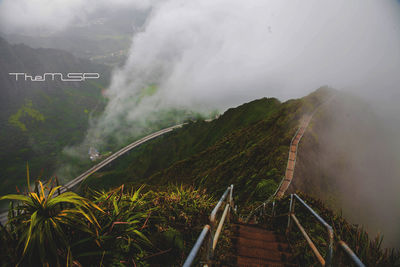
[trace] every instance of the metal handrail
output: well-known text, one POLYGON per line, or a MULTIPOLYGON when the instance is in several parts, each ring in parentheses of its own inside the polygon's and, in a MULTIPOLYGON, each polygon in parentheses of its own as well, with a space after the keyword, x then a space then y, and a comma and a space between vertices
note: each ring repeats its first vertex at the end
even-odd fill
POLYGON ((346 254, 353 262, 356 266, 361 267, 365 267, 365 266, 357 256, 344 241, 341 240, 338 242, 340 249, 341 247, 346 254))
POLYGON ((245 221, 243 222, 248 223, 255 213, 255 212, 261 208, 266 206, 268 204, 273 200, 274 200, 276 195, 279 190, 279 189, 285 178, 285 176, 281 181, 276 190, 268 199, 252 210, 248 216, 245 220, 245 221))
MULTIPOLYGON (((293 220, 306 240, 315 255, 322 266, 332 266, 333 255, 333 251, 334 233, 332 227, 321 217, 308 205, 296 194, 291 194, 290 199, 290 204, 288 217, 287 234, 289 234, 291 226, 291 219, 293 220), (328 233, 328 237, 329 241, 328 250, 325 259, 323 258, 313 242, 296 217, 294 212, 295 202, 296 199, 316 218, 318 222, 322 224, 326 229, 328 233)), ((344 241, 340 240, 339 243, 340 247, 344 250, 349 257, 357 266, 361 267, 365 267, 365 266, 352 250, 348 246, 344 241)))
POLYGON ((225 199, 227 197, 229 190, 230 192, 231 187, 228 187, 225 191, 216 205, 213 210, 210 216, 210 220, 211 224, 215 224, 216 216, 216 215, 225 199))
POLYGON ((183 265, 183 267, 190 267, 193 262, 203 243, 206 237, 210 230, 210 225, 205 225, 196 242, 188 256, 183 265))
POLYGON ((291 217, 300 230, 322 266, 332 266, 333 248, 333 230, 331 226, 322 218, 310 207, 296 194, 291 194, 289 212, 287 230, 289 234, 291 223, 291 217), (324 260, 311 240, 305 231, 302 227, 295 215, 294 211, 295 203, 295 199, 297 199, 327 230, 329 242, 327 254, 325 260, 324 260))
POLYGON ((210 218, 210 225, 205 225, 196 242, 184 263, 183 267, 190 267, 193 263, 197 255, 207 236, 209 237, 206 243, 206 252, 204 256, 204 266, 209 266, 214 255, 215 249, 224 223, 227 217, 229 218, 230 214, 230 211, 233 207, 233 185, 230 185, 225 191, 211 213, 210 218), (229 197, 226 204, 222 215, 218 225, 216 220, 217 214, 221 207, 224 202, 227 198, 229 194, 229 197))

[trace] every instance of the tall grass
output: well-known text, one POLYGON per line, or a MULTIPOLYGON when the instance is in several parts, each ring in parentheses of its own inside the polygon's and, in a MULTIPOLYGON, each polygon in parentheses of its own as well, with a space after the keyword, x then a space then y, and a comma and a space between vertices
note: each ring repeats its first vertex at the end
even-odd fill
POLYGON ((201 228, 208 220, 208 216, 216 201, 203 190, 183 186, 169 186, 155 190, 146 190, 142 187, 136 188, 125 188, 123 185, 110 191, 88 191, 85 198, 72 192, 55 195, 59 187, 53 187, 49 184, 44 185, 39 181, 36 188, 32 191, 16 195, 8 195, 0 198, 10 200, 9 220, 6 225, 0 227, 0 261, 2 266, 121 266, 129 265, 134 266, 180 266, 194 243, 201 228))
MULTIPOLYGON (((32 265, 39 264, 55 266, 60 266, 67 254, 72 260, 71 247, 71 238, 69 234, 70 229, 84 233, 91 236, 97 236, 100 226, 94 214, 94 210, 102 212, 100 208, 90 201, 72 192, 67 192, 56 196, 55 194, 59 187, 52 187, 50 180, 45 186, 40 180, 36 184, 35 189, 24 194, 12 194, 0 197, 0 200, 7 200, 16 201, 17 205, 11 204, 9 214, 8 223, 2 229, 2 247, 7 247, 10 254, 4 255, 11 262, 18 264, 27 264, 32 265), (14 245, 11 250, 8 243, 14 245)), ((28 179, 29 184, 29 174, 28 179)))
MULTIPOLYGON (((344 240, 366 266, 400 266, 400 254, 398 250, 385 248, 382 245, 383 237, 379 235, 372 239, 364 228, 350 223, 342 216, 325 207, 322 201, 313 198, 303 194, 297 193, 300 197, 333 227, 336 241, 344 240)), ((310 213, 299 205, 295 205, 295 212, 296 216, 324 257, 328 245, 326 231, 324 227, 320 225, 310 213)), ((310 266, 316 264, 316 260, 296 225, 292 225, 291 231, 288 237, 294 251, 295 256, 302 266, 310 266)), ((337 245, 334 249, 334 263, 338 266, 353 266, 351 262, 337 245)), ((287 223, 287 216, 267 220, 268 224, 280 232, 285 234, 287 223)), ((289 209, 289 198, 285 197, 277 202, 276 211, 276 215, 287 213, 289 209)))

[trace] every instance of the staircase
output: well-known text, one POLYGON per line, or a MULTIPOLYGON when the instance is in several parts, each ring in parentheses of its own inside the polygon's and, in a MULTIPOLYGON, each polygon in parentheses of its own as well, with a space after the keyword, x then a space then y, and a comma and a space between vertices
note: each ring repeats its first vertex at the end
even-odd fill
MULTIPOLYGON (((223 263, 222 266, 231 266, 232 263, 240 267, 273 267, 300 266, 295 263, 285 236, 279 235, 272 231, 267 230, 260 225, 249 223, 250 219, 254 217, 255 212, 260 212, 260 216, 265 216, 265 210, 266 206, 272 203, 272 211, 270 216, 275 217, 279 217, 283 215, 288 217, 287 234, 290 234, 291 224, 295 224, 305 239, 321 266, 332 266, 334 248, 334 235, 332 227, 309 206, 296 194, 291 194, 289 212, 284 214, 275 215, 274 210, 275 204, 275 200, 283 197, 291 183, 295 167, 298 145, 310 122, 313 116, 322 105, 329 102, 333 97, 332 97, 316 108, 311 115, 306 115, 301 119, 299 127, 297 131, 291 140, 287 165, 285 175, 282 180, 275 193, 259 206, 251 211, 244 223, 240 222, 232 224, 232 234, 231 238, 234 249, 233 255, 228 255, 229 262, 223 263), (294 208, 297 201, 326 229, 328 236, 328 245, 326 249, 325 259, 321 254, 295 215, 294 208)), ((204 243, 205 248, 201 262, 205 266, 212 266, 215 250, 225 219, 230 217, 231 209, 238 216, 233 199, 233 184, 226 189, 226 190, 212 212, 210 218, 210 225, 205 225, 196 242, 182 267, 191 267, 200 249, 204 243), (223 203, 227 203, 219 223, 216 218, 218 211, 222 209, 223 203)), ((348 245, 340 239, 337 243, 339 249, 343 250, 348 258, 358 267, 366 267, 348 245)), ((213 265, 217 265, 216 260, 213 265)))
POLYGON ((292 257, 286 238, 282 236, 253 224, 233 224, 232 229, 233 235, 230 237, 234 246, 236 261, 236 266, 245 267, 275 267, 298 266, 290 262, 292 257))

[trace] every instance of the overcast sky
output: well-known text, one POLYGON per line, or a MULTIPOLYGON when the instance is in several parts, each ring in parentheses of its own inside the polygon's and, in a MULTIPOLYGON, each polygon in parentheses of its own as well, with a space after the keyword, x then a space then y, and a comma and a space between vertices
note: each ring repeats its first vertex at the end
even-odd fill
MULTIPOLYGON (((105 112, 93 132, 100 131, 104 134, 115 134, 120 124, 117 120, 124 120, 124 125, 136 126, 135 121, 147 119, 152 111, 170 107, 178 107, 199 111, 222 110, 261 97, 277 97, 282 100, 299 97, 325 85, 341 90, 353 92, 372 101, 383 117, 395 119, 400 112, 399 68, 400 64, 400 4, 394 0, 255 0, 251 1, 233 0, 168 0, 162 1, 144 0, 2 0, 0 4, 0 30, 14 33, 30 30, 40 30, 60 31, 78 22, 84 21, 103 10, 135 9, 140 10, 150 10, 145 24, 133 37, 128 60, 122 68, 114 70, 112 82, 107 92, 110 100, 105 112), (150 85, 157 85, 158 93, 140 99, 142 90, 150 85)), ((391 125, 399 125, 399 121, 391 125)))
MULTIPOLYGON (((389 121, 385 126, 393 128, 395 136, 400 136, 400 73, 400 3, 394 0, 260 0, 247 1, 239 0, 166 0, 162 1, 142 0, 119 0, 115 1, 99 0, 1 0, 0 5, 0 31, 15 33, 36 30, 60 31, 76 23, 89 19, 91 15, 103 9, 112 10, 127 8, 150 11, 145 24, 140 32, 135 33, 127 62, 124 66, 114 71, 112 82, 107 92, 110 99, 102 118, 90 128, 86 144, 90 143, 94 136, 116 135, 122 132, 121 125, 131 125, 130 134, 138 128, 138 121, 158 119, 152 112, 172 107, 177 107, 206 112, 216 109, 222 110, 261 97, 277 97, 282 100, 303 96, 325 85, 341 90, 354 93, 371 101, 379 116, 389 121), (149 85, 156 85, 158 90, 155 94, 140 99, 141 91, 149 85)), ((396 137, 390 145, 400 150, 400 143, 396 137)), ((126 134, 120 134, 121 141, 127 138, 126 134)))
POLYGON ((52 32, 62 30, 74 24, 87 20, 93 14, 100 10, 117 10, 125 8, 134 8, 138 10, 143 10, 150 7, 150 0, 115 0, 111 1, 107 0, 0 0, 0 31, 8 33, 14 33, 32 31, 43 30, 52 32))
POLYGON ((400 4, 394 0, 289 0, 256 0, 252 1, 232 0, 167 0, 163 1, 141 0, 2 0, 0 4, 0 30, 14 33, 30 30, 40 30, 60 31, 78 22, 84 21, 103 10, 133 9, 150 11, 145 24, 140 31, 135 33, 127 62, 122 68, 115 70, 108 94, 110 100, 105 112, 99 123, 102 133, 116 133, 120 124, 115 121, 121 118, 131 124, 138 119, 145 119, 151 111, 171 107, 187 108, 198 111, 222 110, 261 97, 277 97, 282 100, 303 96, 321 86, 326 85, 371 99, 384 118, 399 118, 400 82, 400 4), (157 93, 137 101, 143 89, 150 85, 157 85, 157 93))
POLYGON ((152 7, 152 11, 142 32, 134 37, 130 59, 124 68, 118 71, 111 87, 110 94, 115 99, 135 94, 147 84, 152 83, 158 84, 160 91, 154 98, 162 98, 162 104, 203 106, 224 108, 263 96, 274 96, 284 99, 301 96, 323 85, 328 85, 339 89, 357 91, 368 95, 391 99, 399 97, 398 86, 400 79, 397 73, 400 63, 400 15, 399 4, 394 0, 335 0, 329 1, 307 0, 258 0, 245 2, 236 0, 202 0, 184 1, 118 0, 114 1, 98 0, 2 0, 0 4, 0 30, 14 32, 37 29, 61 30, 76 22, 87 19, 90 14, 102 9, 136 8, 141 10, 152 7))

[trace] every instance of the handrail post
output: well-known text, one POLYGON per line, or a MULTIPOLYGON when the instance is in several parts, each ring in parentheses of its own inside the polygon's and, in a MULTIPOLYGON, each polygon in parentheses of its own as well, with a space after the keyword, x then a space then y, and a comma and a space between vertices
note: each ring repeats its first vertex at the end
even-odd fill
POLYGON ((333 250, 334 234, 331 226, 328 225, 327 227, 329 244, 328 247, 328 249, 326 257, 326 266, 328 267, 332 266, 333 254, 333 250))
POLYGON ((263 210, 262 215, 265 216, 266 212, 266 205, 267 204, 263 203, 263 210))
POLYGON ((231 220, 231 209, 234 209, 233 196, 233 187, 234 187, 232 183, 230 187, 229 203, 230 208, 228 212, 228 217, 227 219, 229 223, 231 220))
POLYGON ((211 221, 210 224, 210 234, 206 244, 206 260, 207 266, 211 266, 211 261, 213 257, 213 241, 215 233, 215 221, 211 221))
POLYGON ((211 260, 213 256, 212 246, 213 242, 213 228, 215 228, 211 225, 210 224, 210 228, 208 237, 206 242, 205 253, 205 266, 211 266, 211 260))
POLYGON ((233 208, 234 203, 233 202, 233 189, 234 185, 232 183, 230 187, 230 192, 229 203, 232 208, 233 208))
MULTIPOLYGON (((211 226, 210 233, 210 239, 208 243, 207 244, 207 263, 210 264, 214 255, 213 244, 215 236, 215 232, 217 224, 216 219, 217 212, 218 212, 222 204, 226 199, 228 195, 232 190, 232 185, 225 190, 225 191, 217 204, 214 208, 210 216, 210 228, 211 226)), ((231 200, 229 199, 226 201, 228 202, 231 200)), ((229 195, 230 199, 231 195, 229 195)))
POLYGON ((213 244, 212 249, 214 253, 218 240, 218 239, 222 230, 224 222, 229 212, 230 208, 229 204, 227 203, 224 210, 223 214, 220 220, 217 228, 214 235, 213 240, 213 244))
POLYGON ((274 217, 275 217, 275 199, 272 204, 272 209, 271 216, 274 217))
POLYGON ((293 194, 291 194, 290 198, 290 202, 288 218, 288 222, 287 226, 286 233, 289 234, 291 226, 291 215, 294 214, 294 208, 295 200, 293 196, 293 194))

